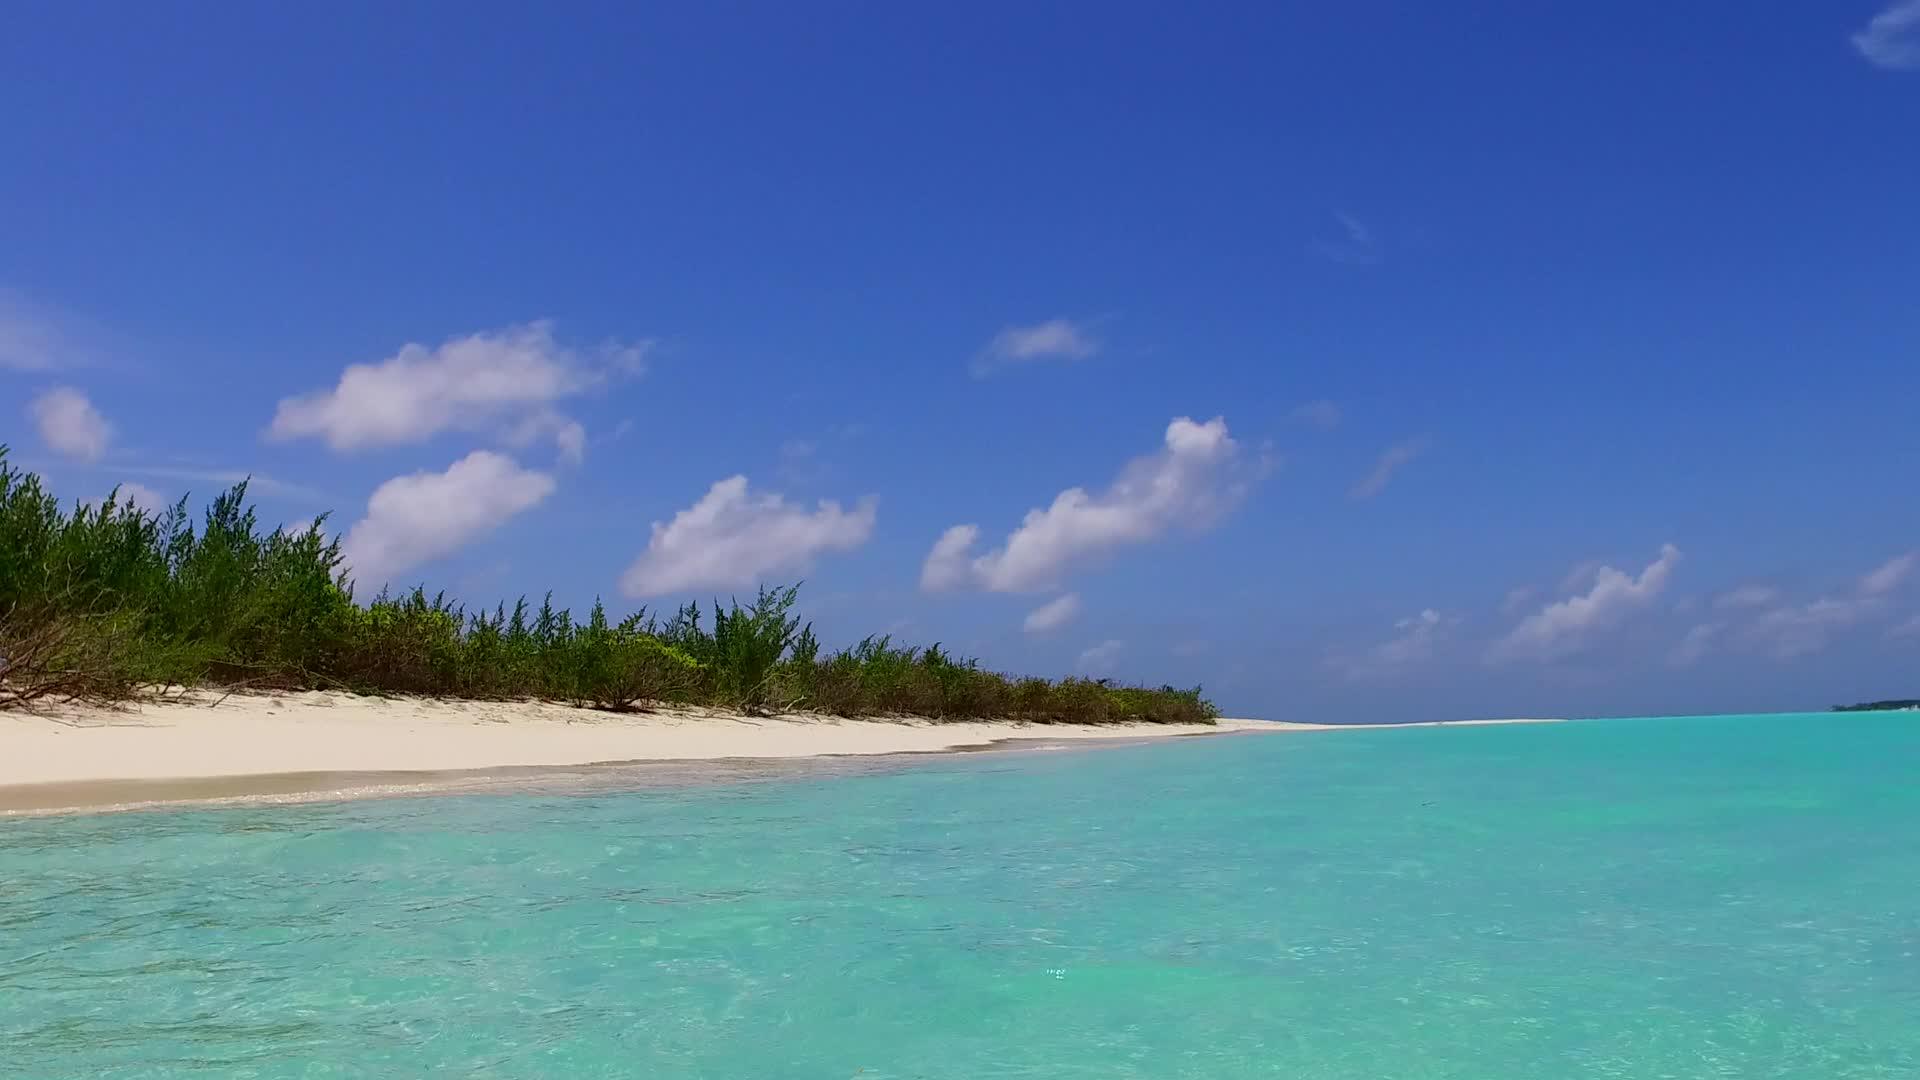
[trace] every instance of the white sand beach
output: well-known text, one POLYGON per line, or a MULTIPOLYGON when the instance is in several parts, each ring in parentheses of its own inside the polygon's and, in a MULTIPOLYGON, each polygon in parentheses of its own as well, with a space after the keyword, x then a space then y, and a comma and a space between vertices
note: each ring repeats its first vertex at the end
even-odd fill
POLYGON ((0 812, 272 793, 344 790, 364 786, 370 774, 443 774, 583 766, 607 763, 712 761, 940 752, 1038 740, 1067 743, 1201 735, 1348 730, 1350 726, 1228 719, 1209 726, 1089 726, 839 719, 806 715, 763 717, 694 710, 617 714, 539 702, 488 702, 366 697, 332 692, 203 694, 118 708, 74 707, 0 714, 0 812))

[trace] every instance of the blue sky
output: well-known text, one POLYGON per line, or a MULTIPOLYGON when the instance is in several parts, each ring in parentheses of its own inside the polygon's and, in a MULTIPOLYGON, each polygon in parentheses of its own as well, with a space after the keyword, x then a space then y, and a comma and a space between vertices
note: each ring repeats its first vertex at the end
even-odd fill
POLYGON ((665 605, 804 576, 807 607, 830 642, 883 630, 957 647, 1001 668, 1202 683, 1234 714, 1341 720, 1795 708, 1920 691, 1920 212, 1920 3, 1702 3, 1679 5, 967 5, 685 5, 640 13, 609 5, 203 10, 14 10, 0 56, 0 440, 71 498, 129 483, 169 500, 251 472, 264 514, 292 521, 329 508, 362 577, 425 582, 480 601, 551 588, 563 602, 665 605))

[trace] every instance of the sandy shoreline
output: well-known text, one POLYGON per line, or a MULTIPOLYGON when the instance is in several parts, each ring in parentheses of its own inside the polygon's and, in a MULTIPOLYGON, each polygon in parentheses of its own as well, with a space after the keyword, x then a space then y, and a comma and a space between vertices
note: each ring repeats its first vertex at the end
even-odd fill
POLYGON ((1036 741, 1064 745, 1198 735, 1338 730, 1344 726, 1222 719, 1217 725, 1097 727, 986 722, 934 723, 791 716, 756 718, 704 711, 611 714, 547 703, 383 699, 314 692, 208 696, 115 709, 65 708, 38 714, 0 713, 0 813, 304 794, 338 796, 522 778, 548 770, 617 763, 759 761, 944 752, 1036 741))

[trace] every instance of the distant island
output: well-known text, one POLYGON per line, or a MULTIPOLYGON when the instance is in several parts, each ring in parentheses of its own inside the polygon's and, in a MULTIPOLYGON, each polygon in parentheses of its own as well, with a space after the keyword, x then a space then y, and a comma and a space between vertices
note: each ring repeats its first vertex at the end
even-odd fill
POLYGON ((1920 710, 1920 699, 1894 699, 1846 705, 1838 705, 1831 708, 1833 712, 1920 710))

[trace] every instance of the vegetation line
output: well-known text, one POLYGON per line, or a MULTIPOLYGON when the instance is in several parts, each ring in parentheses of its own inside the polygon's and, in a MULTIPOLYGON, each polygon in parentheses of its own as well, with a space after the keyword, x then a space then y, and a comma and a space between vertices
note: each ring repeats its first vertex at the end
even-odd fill
POLYGON ((644 609, 614 624, 598 601, 584 621, 547 601, 474 611, 420 588, 358 604, 341 565, 339 541, 326 539, 320 518, 303 530, 262 532, 242 482, 211 502, 197 531, 183 499, 165 513, 151 514, 116 498, 66 511, 36 476, 11 467, 0 445, 0 710, 47 700, 116 701, 177 687, 335 688, 370 693, 481 699, 537 698, 615 710, 690 703, 758 712, 800 710, 847 716, 913 715, 939 719, 1008 719, 1041 723, 1205 723, 1218 715, 1199 689, 1118 687, 1106 680, 1019 678, 993 672, 940 649, 901 647, 881 635, 829 654, 794 610, 799 587, 762 588, 750 604, 689 604, 663 620, 644 609))

